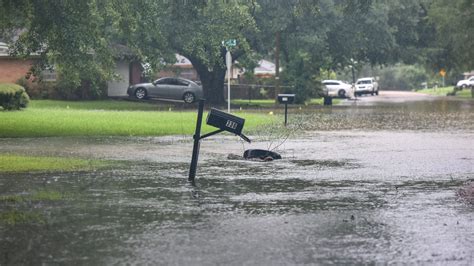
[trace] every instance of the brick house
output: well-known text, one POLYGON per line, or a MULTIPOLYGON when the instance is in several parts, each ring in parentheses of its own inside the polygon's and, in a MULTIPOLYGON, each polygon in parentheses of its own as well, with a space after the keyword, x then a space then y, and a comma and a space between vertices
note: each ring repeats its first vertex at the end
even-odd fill
POLYGON ((33 56, 28 59, 21 59, 14 57, 10 56, 8 52, 8 46, 4 43, 0 41, 0 83, 15 83, 22 78, 24 78, 29 71, 31 67, 35 62, 35 57, 33 56))
POLYGON ((179 77, 187 79, 194 81, 200 81, 199 76, 197 72, 193 67, 192 63, 185 57, 178 54, 176 54, 176 62, 172 65, 165 68, 157 73, 157 77, 179 77))
MULTIPOLYGON (((119 76, 119 79, 107 82, 107 92, 108 96, 116 97, 117 96, 127 96, 126 92, 129 85, 141 82, 142 78, 143 67, 135 58, 131 51, 126 47, 122 45, 115 45, 110 49, 114 49, 116 66, 115 71, 119 76)), ((37 55, 32 55, 28 58, 24 59, 12 56, 9 53, 7 44, 0 42, 0 82, 5 83, 17 83, 22 78, 27 77, 30 70, 35 62, 37 55)), ((41 73, 43 82, 55 82, 57 79, 56 71, 52 70, 45 70, 41 73)))

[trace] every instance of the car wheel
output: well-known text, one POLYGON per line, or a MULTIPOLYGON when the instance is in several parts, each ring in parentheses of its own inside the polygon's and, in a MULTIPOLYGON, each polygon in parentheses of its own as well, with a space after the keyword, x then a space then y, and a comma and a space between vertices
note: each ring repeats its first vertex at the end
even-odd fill
POLYGON ((341 98, 345 98, 346 96, 346 91, 344 90, 339 90, 338 92, 338 96, 341 98))
POLYGON ((465 85, 464 83, 461 87, 462 89, 466 89, 467 87, 466 83, 465 85))
POLYGON ((372 96, 374 96, 375 93, 374 90, 372 90, 371 95, 372 96))
POLYGON ((136 98, 142 100, 140 99, 145 99, 147 95, 147 93, 146 89, 142 88, 138 88, 136 89, 134 94, 136 98))
POLYGON ((190 92, 186 92, 183 96, 183 99, 185 103, 193 103, 195 100, 195 96, 194 94, 190 92))
POLYGON ((375 91, 375 95, 379 96, 377 95, 379 95, 379 91, 377 91, 379 90, 375 91))

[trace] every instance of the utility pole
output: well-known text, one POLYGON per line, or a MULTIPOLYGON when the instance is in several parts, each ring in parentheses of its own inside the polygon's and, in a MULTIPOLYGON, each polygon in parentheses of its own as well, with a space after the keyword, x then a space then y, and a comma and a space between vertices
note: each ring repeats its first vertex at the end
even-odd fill
POLYGON ((280 92, 280 87, 279 66, 279 62, 280 44, 280 31, 277 31, 276 33, 275 46, 275 79, 276 83, 275 90, 275 96, 279 94, 280 92))
POLYGON ((350 61, 351 61, 351 65, 350 68, 351 66, 352 78, 352 86, 354 93, 354 98, 357 99, 357 94, 355 84, 356 80, 355 79, 355 64, 358 62, 353 60, 355 59, 351 58, 350 61))

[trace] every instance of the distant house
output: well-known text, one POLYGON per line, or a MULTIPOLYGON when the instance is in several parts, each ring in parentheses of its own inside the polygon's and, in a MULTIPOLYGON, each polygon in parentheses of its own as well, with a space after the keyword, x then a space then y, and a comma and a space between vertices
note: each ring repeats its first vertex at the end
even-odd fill
POLYGON ((24 78, 30 70, 30 69, 35 62, 37 56, 32 56, 27 59, 23 59, 11 56, 9 53, 9 50, 7 44, 3 42, 0 42, 0 83, 15 83, 22 78, 24 78))
MULTIPOLYGON (((189 79, 195 81, 199 81, 199 76, 197 72, 193 67, 192 63, 186 57, 176 54, 176 61, 173 65, 162 70, 157 74, 158 77, 162 77, 171 76, 184 78, 189 79)), ((258 66, 254 69, 254 73, 256 77, 263 78, 267 78, 275 76, 276 70, 275 64, 267 60, 262 59, 258 62, 258 66)), ((239 79, 240 76, 245 73, 245 69, 237 67, 236 68, 234 64, 231 71, 231 79, 239 79)), ((227 79, 227 72, 226 77, 227 79)))
POLYGON ((197 72, 194 68, 190 60, 185 57, 178 54, 176 54, 176 62, 172 65, 165 68, 157 73, 158 78, 159 77, 168 77, 170 76, 175 77, 179 77, 195 81, 199 81, 199 76, 197 72))
POLYGON ((116 44, 111 47, 115 58, 115 73, 119 76, 115 79, 107 82, 107 95, 110 97, 118 97, 127 96, 127 90, 129 85, 139 83, 143 81, 142 73, 144 69, 140 61, 136 57, 132 51, 127 47, 123 45, 116 44))
POLYGON ((474 70, 472 71, 463 73, 464 79, 469 79, 469 78, 474 76, 474 70))
POLYGON ((261 78, 267 78, 274 77, 276 73, 276 66, 274 63, 263 59, 258 62, 258 66, 254 69, 254 75, 261 78))
MULTIPOLYGON (((127 96, 126 92, 129 85, 141 82, 142 78, 143 67, 130 50, 125 46, 116 44, 111 47, 114 54, 116 66, 115 67, 115 71, 118 77, 112 81, 107 82, 107 96, 127 96)), ((0 82, 9 83, 15 83, 22 78, 29 77, 28 73, 38 57, 38 55, 32 54, 26 59, 10 56, 8 46, 5 42, 0 42, 0 82)), ((53 69, 44 69, 41 74, 41 78, 43 82, 57 82, 57 72, 53 69)))

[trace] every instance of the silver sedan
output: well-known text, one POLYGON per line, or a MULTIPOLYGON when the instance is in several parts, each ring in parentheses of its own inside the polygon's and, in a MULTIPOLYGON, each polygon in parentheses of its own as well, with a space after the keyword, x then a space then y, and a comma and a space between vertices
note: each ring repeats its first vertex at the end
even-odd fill
POLYGON ((138 99, 153 98, 160 98, 178 100, 182 100, 187 103, 192 103, 199 99, 203 97, 203 91, 201 86, 190 80, 179 78, 166 77, 156 80, 151 83, 143 83, 132 85, 128 88, 127 93, 130 96, 132 96, 138 99))

